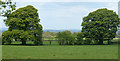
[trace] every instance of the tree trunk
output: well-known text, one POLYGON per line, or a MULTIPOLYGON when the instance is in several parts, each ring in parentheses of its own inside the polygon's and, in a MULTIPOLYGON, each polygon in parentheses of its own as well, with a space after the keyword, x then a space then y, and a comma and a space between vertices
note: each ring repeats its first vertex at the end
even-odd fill
POLYGON ((72 42, 70 40, 69 45, 72 45, 72 42))
POLYGON ((98 44, 103 45, 103 40, 99 40, 98 44))
POLYGON ((15 41, 17 41, 17 38, 15 38, 15 41))
POLYGON ((22 45, 26 45, 26 41, 22 40, 22 45))
POLYGON ((60 45, 62 45, 61 41, 59 44, 60 45))
POLYGON ((108 41, 108 45, 112 44, 111 43, 109 39, 108 41))
POLYGON ((68 39, 66 42, 66 45, 68 45, 68 39))
POLYGON ((51 44, 51 39, 50 41, 50 46, 51 44))
POLYGON ((2 45, 4 45, 4 42, 2 40, 2 45))

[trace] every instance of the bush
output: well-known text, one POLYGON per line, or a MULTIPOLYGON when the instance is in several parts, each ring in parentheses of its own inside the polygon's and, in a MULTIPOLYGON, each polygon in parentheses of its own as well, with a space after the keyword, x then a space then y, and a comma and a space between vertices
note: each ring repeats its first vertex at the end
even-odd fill
POLYGON ((85 44, 91 44, 92 40, 89 38, 85 38, 84 43, 85 44))
POLYGON ((73 45, 75 40, 75 38, 73 37, 71 32, 67 30, 68 31, 58 32, 56 36, 56 37, 59 41, 57 42, 61 45, 73 45))
POLYGON ((11 44, 12 40, 11 36, 12 38, 12 36, 10 31, 6 31, 2 33, 2 42, 3 46, 5 44, 11 44))
POLYGON ((78 33, 77 36, 77 41, 74 43, 79 45, 83 43, 83 34, 82 33, 78 33))

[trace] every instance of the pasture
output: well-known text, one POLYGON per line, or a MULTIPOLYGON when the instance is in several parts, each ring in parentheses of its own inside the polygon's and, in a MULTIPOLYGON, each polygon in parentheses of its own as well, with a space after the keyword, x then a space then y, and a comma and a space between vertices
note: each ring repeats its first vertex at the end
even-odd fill
POLYGON ((118 59, 118 45, 51 45, 47 46, 49 45, 36 46, 32 46, 16 45, 3 45, 2 48, 2 59, 118 59))

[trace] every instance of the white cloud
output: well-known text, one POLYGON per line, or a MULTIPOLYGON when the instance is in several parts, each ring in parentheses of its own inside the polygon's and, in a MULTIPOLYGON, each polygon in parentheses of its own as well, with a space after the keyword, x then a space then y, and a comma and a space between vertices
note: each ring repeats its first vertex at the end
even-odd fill
POLYGON ((55 11, 53 11, 57 13, 55 14, 57 18, 58 17, 68 17, 77 16, 73 14, 79 14, 80 15, 84 13, 88 13, 90 10, 91 9, 80 5, 76 6, 66 7, 63 6, 63 8, 55 11))
POLYGON ((105 6, 109 8, 107 9, 113 10, 118 13, 118 3, 109 3, 105 6))
POLYGON ((117 2, 111 3, 113 2, 110 2, 105 5, 101 7, 97 8, 92 8, 92 10, 90 12, 96 11, 97 9, 106 8, 110 10, 112 10, 117 13, 118 13, 118 3, 117 2))
MULTIPOLYGON (((46 12, 50 12, 52 13, 45 16, 48 17, 53 17, 53 16, 57 18, 63 18, 68 17, 66 18, 77 17, 75 16, 79 17, 78 16, 82 18, 85 16, 86 16, 91 12, 96 11, 98 9, 103 8, 107 8, 111 10, 113 10, 117 12, 117 3, 106 3, 105 5, 98 7, 91 7, 87 6, 77 5, 73 6, 75 5, 71 6, 66 6, 68 7, 64 6, 60 6, 61 8, 53 10, 54 11, 48 11, 46 12)), ((44 18, 46 17, 42 17, 40 18, 44 18)), ((59 6, 58 5, 58 7, 59 7, 59 6)))
POLYGON ((106 8, 110 10, 112 10, 117 13, 118 13, 118 3, 116 2, 113 3, 109 2, 105 5, 100 7, 95 8, 91 8, 87 7, 84 9, 87 9, 88 12, 92 12, 98 10, 96 9, 106 8))

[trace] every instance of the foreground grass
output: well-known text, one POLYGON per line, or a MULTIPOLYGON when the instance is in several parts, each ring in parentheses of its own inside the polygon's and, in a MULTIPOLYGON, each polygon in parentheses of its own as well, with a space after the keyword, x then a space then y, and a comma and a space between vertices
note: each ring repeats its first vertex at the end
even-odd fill
POLYGON ((67 45, 61 45, 63 46, 57 45, 51 45, 35 46, 17 46, 7 45, 3 45, 2 48, 2 55, 3 53, 2 58, 5 59, 118 59, 118 46, 116 45, 71 45, 73 46, 67 45))
POLYGON ((0 45, 0 60, 2 60, 2 45, 0 45))

